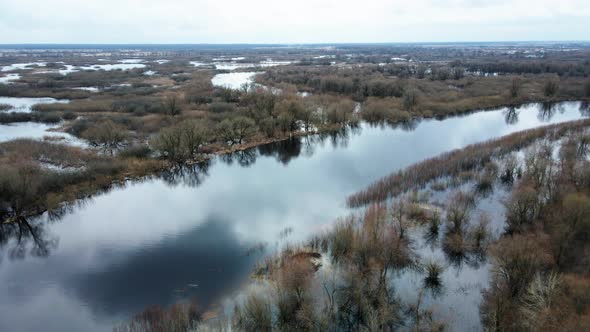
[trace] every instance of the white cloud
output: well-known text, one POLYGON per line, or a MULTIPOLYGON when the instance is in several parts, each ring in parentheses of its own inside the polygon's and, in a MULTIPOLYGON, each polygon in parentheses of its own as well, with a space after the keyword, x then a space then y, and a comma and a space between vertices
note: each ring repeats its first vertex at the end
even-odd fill
POLYGON ((477 0, 473 1, 463 0, 364 1, 302 0, 289 2, 273 0, 228 1, 210 0, 109 0, 96 1, 58 0, 0 0, 0 43, 247 43, 358 42, 459 41, 470 40, 571 40, 588 39, 587 32, 590 28, 590 3, 586 0, 563 0, 558 2, 550 0, 477 0))

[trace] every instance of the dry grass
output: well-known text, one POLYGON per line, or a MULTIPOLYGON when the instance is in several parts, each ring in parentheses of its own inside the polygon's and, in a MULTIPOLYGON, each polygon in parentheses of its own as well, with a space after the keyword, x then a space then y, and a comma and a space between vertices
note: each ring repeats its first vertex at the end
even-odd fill
POLYGON ((357 207, 375 202, 383 201, 407 191, 411 188, 422 188, 432 181, 447 176, 454 176, 463 172, 481 169, 494 157, 500 157, 529 145, 540 138, 547 137, 551 140, 555 140, 570 132, 579 130, 590 125, 590 120, 585 119, 561 124, 556 124, 515 133, 499 138, 480 143, 470 145, 462 149, 454 150, 426 160, 383 178, 372 184, 366 189, 348 197, 347 204, 352 207, 357 207))

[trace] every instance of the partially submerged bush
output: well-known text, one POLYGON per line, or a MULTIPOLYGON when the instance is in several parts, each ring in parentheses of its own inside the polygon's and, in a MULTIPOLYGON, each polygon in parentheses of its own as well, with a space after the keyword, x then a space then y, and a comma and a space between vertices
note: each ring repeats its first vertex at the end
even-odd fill
POLYGON ((554 141, 569 133, 579 131, 590 123, 590 120, 580 120, 567 123, 551 125, 519 132, 485 142, 470 145, 464 148, 445 153, 433 158, 428 159, 385 177, 372 184, 366 189, 347 197, 347 204, 351 207, 357 207, 368 204, 382 201, 401 194, 412 188, 425 186, 433 180, 447 176, 456 176, 466 171, 478 170, 485 166, 493 157, 501 157, 531 144, 542 137, 549 137, 554 141))
POLYGON ((129 137, 127 130, 121 126, 109 120, 94 125, 81 133, 81 136, 87 140, 92 146, 99 147, 104 151, 108 151, 112 154, 125 145, 129 137))
POLYGON ((315 247, 325 247, 332 262, 335 275, 331 277, 321 270, 311 260, 321 255, 298 249, 285 249, 279 257, 267 262, 266 267, 260 269, 271 284, 272 296, 257 294, 249 296, 245 303, 237 307, 236 325, 239 329, 250 330, 266 330, 271 329, 292 331, 297 330, 334 330, 347 329, 358 330, 368 328, 389 330, 400 326, 403 320, 400 304, 393 294, 393 287, 389 275, 392 271, 416 266, 415 260, 406 240, 400 237, 390 217, 390 212, 385 205, 375 205, 368 208, 362 217, 349 217, 338 222, 333 230, 323 236, 312 241, 315 247))
POLYGON ((244 331, 265 331, 269 332, 273 330, 273 322, 271 304, 270 300, 263 295, 251 294, 253 295, 248 296, 243 306, 236 307, 234 323, 237 328, 244 331))
POLYGON ((506 212, 507 232, 520 232, 524 230, 526 226, 531 225, 534 220, 538 215, 541 205, 540 207, 539 195, 535 189, 525 184, 521 184, 512 192, 511 196, 506 203, 506 212))
POLYGON ((75 199, 80 193, 87 194, 83 189, 98 186, 110 184, 110 177, 117 175, 124 169, 125 165, 109 157, 99 156, 79 148, 39 141, 23 139, 1 143, 0 148, 5 152, 0 158, 2 168, 0 172, 0 220, 8 219, 12 220, 25 218, 47 209, 57 208, 54 198, 59 197, 63 199, 75 199), (61 172, 42 167, 40 163, 45 163, 61 167, 69 167, 77 170, 72 172, 61 172), (81 183, 85 184, 77 188, 81 183))
POLYGON ((475 201, 473 195, 461 191, 457 191, 451 198, 447 206, 447 213, 446 218, 449 225, 449 232, 457 234, 462 234, 465 232, 469 222, 470 214, 473 209, 475 205, 475 201))
POLYGON ((195 302, 180 302, 173 305, 169 308, 164 308, 157 306, 153 306, 134 316, 129 323, 123 324, 112 329, 115 332, 149 332, 172 331, 176 331, 180 332, 197 330, 202 319, 203 313, 195 302))
POLYGON ((425 284, 429 287, 437 287, 441 285, 441 275, 444 271, 444 267, 440 264, 433 261, 429 261, 424 265, 424 269, 426 273, 424 280, 425 284))

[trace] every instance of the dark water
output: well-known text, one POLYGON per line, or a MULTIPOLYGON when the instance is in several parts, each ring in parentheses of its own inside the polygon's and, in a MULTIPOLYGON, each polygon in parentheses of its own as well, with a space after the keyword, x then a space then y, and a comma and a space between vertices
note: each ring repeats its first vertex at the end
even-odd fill
MULTIPOLYGON (((580 103, 563 103, 550 108, 531 104, 512 112, 504 109, 442 120, 428 120, 398 128, 362 126, 335 135, 315 136, 265 146, 214 160, 207 166, 181 172, 170 172, 158 178, 128 184, 82 202, 60 216, 44 215, 34 221, 36 241, 26 235, 18 242, 18 231, 8 235, 5 228, 0 243, 0 331, 110 331, 114 323, 120 322, 151 305, 168 305, 180 299, 194 297, 205 307, 219 302, 235 293, 246 281, 259 254, 248 254, 249 249, 263 242, 270 251, 277 245, 282 231, 290 227, 289 241, 304 240, 312 233, 326 229, 335 218, 348 214, 344 198, 390 172, 439 153, 505 134, 545 124, 577 119, 585 115, 580 103)), ((459 294, 448 300, 462 302, 459 294)), ((479 272, 472 275, 474 280, 481 276, 479 272)))

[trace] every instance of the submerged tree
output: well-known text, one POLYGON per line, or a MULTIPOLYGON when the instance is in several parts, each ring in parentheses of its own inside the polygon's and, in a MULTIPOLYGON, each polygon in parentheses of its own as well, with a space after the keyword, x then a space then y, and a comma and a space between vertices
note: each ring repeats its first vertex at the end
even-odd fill
POLYGON ((83 132, 82 136, 93 146, 102 148, 105 152, 108 151, 112 154, 125 145, 129 137, 126 129, 119 125, 109 120, 108 120, 91 127, 83 132))

